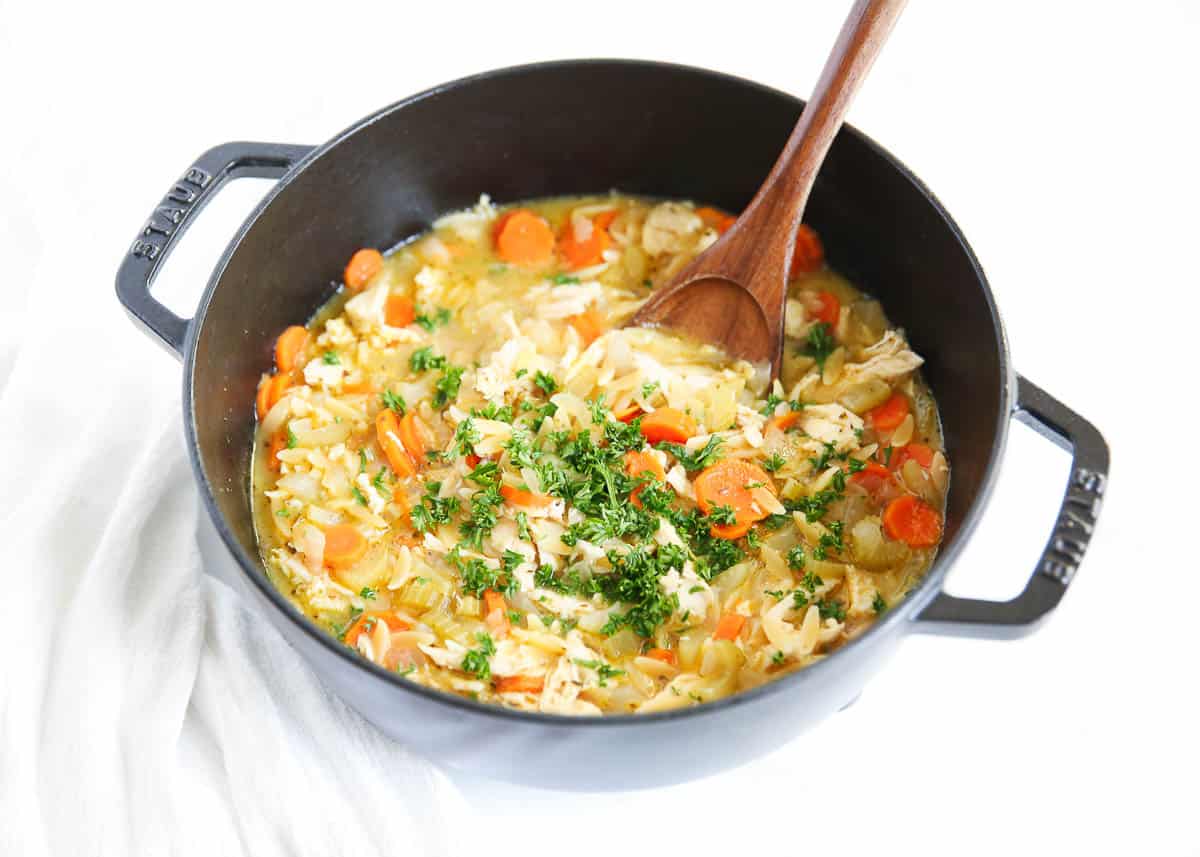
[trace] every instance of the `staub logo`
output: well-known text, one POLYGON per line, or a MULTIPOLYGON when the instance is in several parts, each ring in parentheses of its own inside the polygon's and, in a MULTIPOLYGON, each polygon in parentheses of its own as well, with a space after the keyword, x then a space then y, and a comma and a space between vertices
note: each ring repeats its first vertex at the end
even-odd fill
POLYGON ((1102 503, 1106 480, 1105 475, 1082 467, 1075 470, 1068 488, 1062 509, 1049 543, 1040 563, 1039 572, 1065 585, 1069 584, 1077 570, 1092 536, 1102 503))
POLYGON ((168 192, 144 226, 141 235, 134 241, 129 255, 153 261, 160 253, 168 237, 172 235, 191 212, 199 195, 212 181, 212 175, 201 167, 192 166, 168 192))

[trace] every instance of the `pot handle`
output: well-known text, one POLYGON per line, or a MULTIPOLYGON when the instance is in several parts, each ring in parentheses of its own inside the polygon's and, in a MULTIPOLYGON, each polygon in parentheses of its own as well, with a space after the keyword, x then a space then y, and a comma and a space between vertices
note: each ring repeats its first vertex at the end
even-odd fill
POLYGON ((959 598, 940 592, 915 619, 915 631, 957 636, 1014 639, 1032 632, 1062 599, 1088 547, 1100 512, 1109 466, 1109 450, 1098 429, 1025 378, 1018 376, 1018 403, 1013 415, 1048 439, 1072 453, 1072 470, 1054 529, 1023 592, 1006 602, 959 598))
POLYGON ((225 183, 234 178, 247 177, 279 178, 313 149, 309 146, 252 142, 230 142, 215 147, 202 154, 167 192, 133 242, 118 271, 116 279, 117 296, 130 317, 177 356, 181 356, 190 319, 181 318, 153 298, 149 290, 161 265, 194 217, 225 183))

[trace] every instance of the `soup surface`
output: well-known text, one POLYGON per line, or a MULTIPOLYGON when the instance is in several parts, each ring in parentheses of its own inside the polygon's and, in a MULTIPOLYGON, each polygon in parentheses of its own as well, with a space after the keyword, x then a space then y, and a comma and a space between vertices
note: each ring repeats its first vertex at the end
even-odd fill
POLYGON ((948 476, 936 406, 917 371, 922 362, 875 302, 825 266, 818 236, 802 228, 787 303, 785 360, 781 379, 768 387, 765 370, 664 331, 620 328, 654 289, 710 244, 733 219, 712 208, 614 195, 541 200, 498 211, 488 200, 437 221, 431 231, 386 256, 360 250, 347 265, 345 287, 310 324, 282 331, 276 347, 277 370, 260 384, 253 489, 261 554, 272 580, 302 612, 363 657, 423 685, 510 707, 566 714, 654 712, 709 702, 804 668, 862 632, 921 578, 939 545, 948 476))

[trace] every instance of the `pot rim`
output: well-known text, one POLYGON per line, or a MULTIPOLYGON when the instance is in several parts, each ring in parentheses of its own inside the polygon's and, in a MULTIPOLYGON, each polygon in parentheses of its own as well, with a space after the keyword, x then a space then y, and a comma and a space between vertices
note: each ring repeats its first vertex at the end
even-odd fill
POLYGON ((942 582, 980 520, 994 488, 1014 406, 1016 384, 1005 330, 983 268, 952 217, 929 188, 892 154, 849 123, 839 132, 855 137, 908 181, 934 208, 969 261, 988 308, 996 336, 1001 379, 1001 399, 993 442, 980 487, 952 540, 941 548, 920 584, 860 635, 826 658, 783 677, 703 705, 646 714, 569 715, 526 711, 478 701, 414 683, 361 657, 302 615, 266 577, 260 560, 247 555, 215 504, 213 487, 199 454, 195 416, 193 379, 197 341, 213 295, 231 259, 263 211, 315 160, 324 156, 350 136, 393 113, 423 101, 488 80, 604 66, 682 72, 694 78, 718 80, 804 104, 801 99, 773 87, 730 74, 694 66, 649 60, 617 58, 585 58, 532 63, 493 69, 437 85, 396 102, 362 118, 311 151, 288 171, 252 210, 224 250, 211 275, 186 334, 184 346, 183 412, 189 459, 200 484, 203 503, 218 533, 240 568, 272 605, 313 640, 350 666, 405 692, 415 693, 447 708, 545 726, 614 727, 669 722, 682 718, 712 716, 728 708, 755 703, 796 688, 834 670, 842 652, 863 648, 903 631, 941 590, 942 582))

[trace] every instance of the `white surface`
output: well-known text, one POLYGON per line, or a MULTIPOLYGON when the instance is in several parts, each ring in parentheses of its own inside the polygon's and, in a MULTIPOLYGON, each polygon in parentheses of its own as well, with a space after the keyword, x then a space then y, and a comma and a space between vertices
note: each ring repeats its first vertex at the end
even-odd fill
MULTIPOLYGON (((1196 325, 1194 57, 1194 3, 987 3, 913 2, 851 113, 851 121, 906 161, 952 211, 991 276, 1018 369, 1102 427, 1114 451, 1109 500, 1092 551, 1063 606, 1041 634, 1013 644, 912 637, 856 706, 763 761, 717 778, 648 794, 562 795, 513 789, 454 775, 471 807, 454 826, 487 853, 709 853, 894 851, 934 855, 1037 853, 1200 853, 1193 817, 1199 756, 1195 614, 1200 599, 1194 546, 1196 381, 1189 355, 1196 325)), ((150 638, 154 628, 111 626, 121 606, 209 602, 206 616, 226 615, 201 657, 217 685, 243 673, 233 607, 198 591, 191 562, 109 599, 88 580, 123 556, 122 539, 190 504, 178 422, 178 366, 127 324, 112 295, 112 275, 134 232, 166 187, 205 147, 234 138, 318 143, 366 113, 428 85, 491 67, 555 57, 625 55, 706 65, 806 94, 845 9, 842 3, 805 4, 782 19, 774 4, 561 3, 426 4, 400 15, 397 4, 257 7, 247 3, 88 5, 73 9, 0 2, 0 59, 6 126, 0 145, 0 257, 5 263, 0 327, 0 509, 6 595, 0 602, 0 837, 47 822, 49 854, 136 853, 127 844, 181 841, 213 855, 266 846, 246 834, 255 801, 276 787, 291 795, 298 783, 265 781, 233 794, 208 789, 291 751, 314 763, 289 769, 320 789, 349 794, 349 784, 323 773, 330 757, 311 749, 374 741, 355 727, 306 735, 287 710, 279 726, 236 717, 242 696, 198 683, 188 720, 226 721, 236 762, 224 774, 201 767, 203 745, 157 760, 175 788, 197 796, 163 816, 164 796, 146 781, 89 779, 118 733, 122 752, 135 753, 144 734, 163 748, 185 713, 186 673, 110 686, 115 641, 150 638), (71 658, 54 646, 59 623, 84 617, 102 636, 71 658), (172 721, 143 719, 140 696, 163 681, 179 705, 172 721), (132 485, 146 466, 139 441, 158 443, 171 487, 132 485), (54 533, 54 550, 33 556, 12 552, 36 533, 54 533), (102 540, 93 523, 116 503, 130 514, 102 540), (73 498, 64 515, 50 520, 30 498, 73 498), (39 724, 21 721, 40 704, 62 701, 39 724), (55 612, 69 595, 96 608, 55 612), (21 337, 34 337, 10 375, 21 337), (271 733, 266 746, 238 727, 271 733), (66 664, 41 676, 38 664, 66 664)), ((1031 434, 1015 430, 992 510, 952 577, 955 592, 996 595, 1018 587, 1049 529, 1066 470, 1065 457, 1031 434)), ((193 300, 216 256, 263 185, 233 186, 199 220, 167 273, 181 307, 193 300)), ((390 807, 385 783, 351 825, 325 829, 304 854, 420 852, 421 840, 376 835, 390 807)), ((299 817, 272 829, 280 842, 321 825, 299 817)), ((394 805, 412 807, 411 791, 395 786, 394 805)), ((286 674, 289 657, 266 658, 286 674)), ((38 853, 9 843, 4 854, 38 853)))

